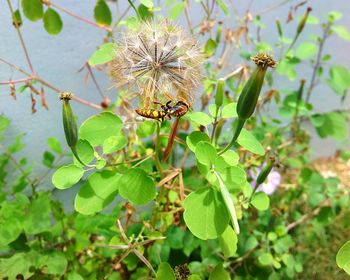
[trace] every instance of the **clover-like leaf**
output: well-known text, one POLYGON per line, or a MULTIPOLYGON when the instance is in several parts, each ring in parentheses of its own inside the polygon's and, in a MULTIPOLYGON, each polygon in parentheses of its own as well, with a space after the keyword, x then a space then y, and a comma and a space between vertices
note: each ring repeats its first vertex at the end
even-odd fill
POLYGON ((52 177, 52 182, 55 187, 59 189, 66 189, 71 187, 78 182, 82 177, 84 173, 84 172, 83 168, 73 164, 63 166, 56 170, 52 177))

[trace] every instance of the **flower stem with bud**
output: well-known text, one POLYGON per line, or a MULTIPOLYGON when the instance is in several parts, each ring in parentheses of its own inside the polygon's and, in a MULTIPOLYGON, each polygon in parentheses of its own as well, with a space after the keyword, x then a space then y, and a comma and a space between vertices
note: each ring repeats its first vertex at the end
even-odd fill
POLYGON ((84 166, 86 166, 86 164, 82 161, 78 155, 77 150, 78 136, 78 132, 77 125, 73 111, 70 105, 70 100, 72 99, 73 95, 73 94, 68 92, 64 92, 60 94, 60 98, 63 102, 62 112, 63 118, 63 123, 65 135, 67 143, 76 159, 84 166))
POLYGON ((239 97, 236 110, 237 110, 238 119, 238 123, 236 127, 235 132, 231 141, 224 149, 219 152, 219 156, 220 155, 227 151, 236 141, 247 119, 251 117, 254 112, 261 90, 264 80, 266 72, 268 67, 274 68, 276 64, 273 58, 269 54, 265 53, 259 53, 251 58, 255 63, 257 67, 256 68, 247 82, 244 87, 239 97))

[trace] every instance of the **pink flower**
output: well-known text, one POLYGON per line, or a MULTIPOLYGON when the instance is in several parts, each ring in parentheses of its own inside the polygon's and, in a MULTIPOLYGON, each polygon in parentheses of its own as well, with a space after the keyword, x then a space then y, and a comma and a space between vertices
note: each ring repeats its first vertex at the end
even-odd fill
MULTIPOLYGON (((257 192, 262 191, 268 195, 270 195, 274 193, 281 182, 281 174, 273 169, 272 170, 268 176, 267 175, 267 180, 258 187, 257 192)), ((253 170, 250 170, 249 172, 253 180, 252 181, 252 187, 255 187, 256 183, 256 179, 261 170, 261 168, 257 168, 253 170)))

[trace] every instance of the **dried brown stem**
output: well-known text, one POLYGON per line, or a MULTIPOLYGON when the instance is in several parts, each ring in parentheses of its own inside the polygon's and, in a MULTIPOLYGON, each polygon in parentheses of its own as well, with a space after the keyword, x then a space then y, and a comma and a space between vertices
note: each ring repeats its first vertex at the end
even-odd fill
MULTIPOLYGON (((35 80, 42 84, 43 85, 51 89, 58 94, 62 92, 62 90, 61 90, 44 80, 38 76, 30 74, 30 73, 23 69, 7 61, 2 58, 0 58, 0 61, 10 66, 11 67, 27 76, 28 76, 28 80, 35 80)), ((101 106, 85 100, 74 95, 72 99, 80 103, 96 109, 102 110, 102 108, 101 106)))

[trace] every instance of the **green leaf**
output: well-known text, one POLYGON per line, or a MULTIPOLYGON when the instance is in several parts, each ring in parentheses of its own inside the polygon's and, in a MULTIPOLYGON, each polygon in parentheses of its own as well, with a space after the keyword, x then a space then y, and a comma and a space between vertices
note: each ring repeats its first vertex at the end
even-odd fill
POLYGON ((191 193, 184 201, 184 208, 185 210, 183 216, 186 224, 191 232, 197 237, 204 240, 217 238, 219 236, 225 231, 229 221, 229 215, 221 195, 220 193, 212 188, 204 188, 191 193))
POLYGON ((294 268, 295 264, 295 260, 293 256, 294 255, 288 254, 283 254, 282 256, 282 260, 284 264, 288 267, 294 268))
POLYGON ((230 15, 229 14, 229 10, 226 3, 225 4, 224 0, 217 0, 217 2, 219 6, 226 16, 230 15))
POLYGON ((263 192, 257 192, 253 197, 251 203, 254 207, 260 211, 264 211, 268 209, 269 208, 270 200, 268 196, 263 192))
POLYGON ((141 4, 138 8, 138 11, 142 20, 146 21, 148 20, 152 20, 153 16, 152 8, 149 8, 141 4))
POLYGON ((63 23, 60 16, 56 11, 51 8, 48 8, 45 12, 43 18, 44 27, 47 32, 51 35, 56 35, 60 33, 62 29, 63 25, 63 23))
POLYGON ((204 47, 204 52, 207 57, 208 57, 212 56, 215 52, 216 49, 218 45, 218 43, 214 40, 210 38, 209 38, 206 43, 204 47))
POLYGON ((228 165, 232 166, 236 166, 238 164, 239 160, 239 156, 235 151, 231 150, 228 150, 223 154, 221 156, 225 161, 228 165))
POLYGON ((169 13, 169 18, 172 20, 176 20, 181 15, 185 8, 185 3, 183 2, 178 2, 177 4, 176 2, 170 10, 169 13))
POLYGON ((127 199, 134 204, 141 205, 145 204, 149 202, 154 198, 156 194, 156 190, 154 182, 151 177, 148 176, 146 172, 142 169, 138 168, 133 168, 128 171, 124 174, 122 176, 119 182, 119 191, 121 196, 127 199))
POLYGON ((237 112, 236 110, 237 104, 235 101, 224 106, 222 110, 222 118, 232 118, 237 117, 237 112))
POLYGON ((10 279, 16 279, 18 274, 21 274, 23 277, 23 279, 29 279, 34 273, 34 271, 30 268, 35 265, 34 261, 40 256, 36 251, 32 251, 29 253, 17 253, 12 256, 9 258, 1 258, 0 261, 0 278, 4 280, 7 276, 9 280, 10 279))
POLYGON ((342 18, 343 16, 343 14, 341 12, 337 11, 332 11, 328 13, 328 19, 331 23, 332 22, 336 21, 342 18))
POLYGON ((53 163, 55 159, 55 157, 51 152, 45 151, 43 155, 43 161, 42 161, 45 166, 49 168, 53 167, 53 163))
POLYGON ((45 268, 42 269, 42 272, 46 274, 57 275, 61 276, 62 275, 63 275, 67 267, 68 263, 66 258, 64 254, 56 251, 49 254, 41 256, 41 260, 40 261, 45 268))
POLYGON ((302 42, 298 47, 296 51, 296 56, 301 59, 306 59, 314 57, 317 54, 318 48, 315 44, 307 42, 302 42))
POLYGON ((295 79, 297 75, 295 68, 295 64, 291 63, 290 61, 286 59, 282 59, 277 65, 276 70, 279 74, 287 76, 290 81, 296 80, 295 79))
POLYGON ((260 143, 254 136, 252 133, 243 128, 237 140, 238 144, 240 145, 249 151, 255 154, 260 155, 264 155, 265 153, 265 151, 263 147, 260 143))
POLYGON ((220 172, 221 177, 225 184, 227 186, 229 191, 235 193, 242 190, 242 189, 245 185, 247 181, 245 171, 240 167, 236 166, 232 166, 230 167, 225 169, 221 171, 220 172))
POLYGON ((350 241, 347 241, 339 250, 336 256, 336 262, 338 266, 339 267, 345 270, 346 273, 350 275, 350 241))
POLYGON ((123 133, 121 133, 116 136, 112 136, 106 139, 103 144, 103 153, 106 154, 110 154, 119 150, 126 146, 127 142, 127 140, 123 133))
POLYGON ((24 15, 30 20, 32 21, 36 21, 42 18, 43 16, 43 5, 41 1, 42 0, 22 0, 22 7, 24 15))
MULTIPOLYGON (((84 163, 87 165, 91 163, 91 162, 95 157, 94 155, 95 151, 94 149, 88 141, 84 139, 79 139, 77 145, 77 152, 79 156, 83 163, 84 163)), ((74 156, 74 163, 78 166, 82 166, 82 165, 74 156)))
POLYGON ((112 202, 116 196, 118 191, 121 174, 111 171, 105 170, 100 172, 97 172, 89 176, 87 180, 80 189, 75 199, 74 205, 76 210, 80 213, 86 215, 90 215, 100 211, 112 202))
POLYGON ((0 140, 3 136, 4 131, 5 132, 9 125, 10 124, 10 120, 1 115, 0 116, 0 140))
POLYGON ((195 152, 196 159, 202 164, 207 165, 205 166, 210 166, 215 163, 216 160, 218 156, 217 155, 216 149, 208 142, 204 141, 201 141, 196 145, 195 152))
POLYGON ((224 201, 226 207, 231 219, 236 234, 239 234, 240 232, 237 216, 234 203, 230 194, 228 188, 223 181, 220 175, 215 171, 214 170, 214 174, 217 178, 219 184, 220 192, 224 201))
MULTIPOLYGON (((0 213, 0 248, 16 240, 21 233, 23 229, 23 221, 25 218, 25 212, 29 204, 29 201, 27 197, 21 194, 17 194, 14 200, 10 202, 6 201, 1 204, 0 213)), ((1 271, 1 264, 0 269, 1 271)))
POLYGON ((79 274, 76 272, 72 271, 68 273, 67 276, 67 280, 84 280, 84 278, 79 274))
POLYGON ((176 280, 174 271, 173 270, 169 264, 165 262, 159 264, 156 276, 156 280, 176 280))
POLYGON ((115 54, 117 47, 118 47, 116 43, 114 43, 108 42, 110 43, 106 43, 100 46, 99 49, 94 52, 88 61, 88 63, 92 66, 102 64, 104 64, 114 59, 115 58, 115 54))
POLYGON ((71 187, 78 182, 82 177, 84 173, 83 167, 79 167, 73 164, 68 165, 60 167, 53 175, 52 178, 52 182, 55 187, 59 189, 66 189, 71 187))
POLYGON ((226 230, 219 236, 219 241, 221 249, 224 254, 224 257, 227 258, 234 256, 237 250, 237 244, 238 240, 237 235, 231 226, 227 226, 226 230))
POLYGON ((94 9, 94 16, 96 23, 103 26, 107 26, 111 25, 112 21, 112 15, 110 10, 107 4, 104 0, 97 0, 97 2, 94 9))
POLYGON ((49 232, 51 227, 51 216, 50 218, 51 206, 50 201, 51 197, 46 193, 40 193, 38 198, 32 201, 28 208, 26 218, 23 222, 23 227, 26 234, 38 234, 44 232, 49 232))
POLYGON ((195 112, 190 114, 189 115, 190 119, 197 124, 200 125, 206 126, 212 123, 213 122, 212 118, 208 115, 202 112, 195 112))
POLYGON ((192 152, 195 152, 196 146, 199 142, 203 141, 210 142, 210 138, 209 137, 206 133, 199 131, 195 131, 186 137, 186 142, 189 148, 192 152))
POLYGON ((116 115, 110 112, 104 112, 100 114, 93 116, 89 118, 80 126, 79 133, 80 138, 88 140, 91 145, 94 146, 102 145, 107 138, 118 135, 120 133, 122 126, 122 122, 120 118, 116 115))
POLYGON ((54 137, 51 137, 47 139, 47 145, 55 152, 59 154, 62 154, 62 148, 58 139, 54 137))
POLYGON ((147 137, 151 135, 155 132, 156 126, 157 125, 155 121, 145 121, 141 123, 140 123, 137 128, 136 131, 137 135, 142 138, 143 138, 147 137))
POLYGON ((188 278, 188 280, 202 280, 202 278, 197 274, 191 274, 188 278))
POLYGON ((318 134, 321 138, 331 137, 337 140, 341 140, 346 139, 348 134, 347 127, 347 121, 346 117, 342 114, 334 112, 328 112, 330 113, 323 114, 323 120, 322 125, 317 126, 315 127, 318 134))
POLYGON ((230 274, 224 269, 222 263, 218 264, 210 274, 209 279, 210 280, 230 280, 230 274))
POLYGON ((273 264, 273 260, 274 260, 272 255, 269 253, 264 253, 262 254, 258 257, 258 259, 259 263, 263 266, 269 266, 273 264))
POLYGON ((350 34, 346 27, 347 26, 338 25, 337 26, 333 26, 332 30, 341 38, 347 41, 350 41, 350 34))
POLYGON ((153 0, 140 0, 140 3, 148 8, 153 8, 154 5, 153 0))
POLYGON ((350 86, 350 74, 349 70, 345 67, 341 65, 334 65, 330 67, 329 74, 329 78, 327 81, 329 85, 335 92, 341 96, 343 96, 345 92, 350 86))

